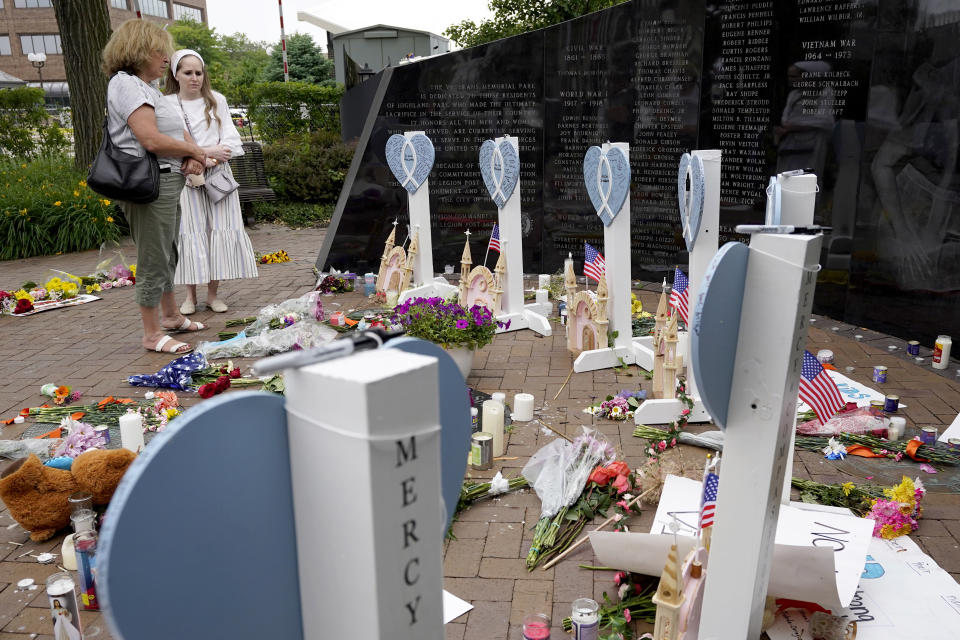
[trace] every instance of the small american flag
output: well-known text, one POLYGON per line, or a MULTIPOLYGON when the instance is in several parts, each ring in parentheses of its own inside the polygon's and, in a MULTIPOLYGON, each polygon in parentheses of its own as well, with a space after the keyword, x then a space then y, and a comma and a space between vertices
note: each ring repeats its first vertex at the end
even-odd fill
POLYGON ((584 274, 598 282, 601 276, 605 275, 605 261, 603 255, 588 243, 585 243, 585 251, 584 274))
POLYGON ((687 276, 677 267, 675 270, 674 280, 669 300, 669 305, 677 310, 685 324, 689 325, 688 315, 689 297, 688 286, 689 282, 687 276))
POLYGON ((493 229, 489 242, 488 247, 488 251, 492 249, 500 253, 501 249, 500 242, 499 228, 498 223, 495 223, 493 229))
POLYGON ((708 470, 704 476, 702 502, 700 513, 700 518, 699 525, 701 530, 709 527, 714 524, 714 518, 716 507, 719 479, 718 475, 713 470, 708 470))
POLYGON ((809 405, 814 411, 822 424, 829 420, 845 403, 835 383, 829 376, 815 356, 808 351, 804 351, 802 368, 799 386, 799 398, 809 405))

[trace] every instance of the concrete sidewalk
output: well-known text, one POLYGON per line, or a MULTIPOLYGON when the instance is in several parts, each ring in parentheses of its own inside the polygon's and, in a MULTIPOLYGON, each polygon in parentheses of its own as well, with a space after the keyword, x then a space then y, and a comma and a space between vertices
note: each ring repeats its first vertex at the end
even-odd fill
MULTIPOLYGON (((529 490, 480 503, 462 513, 454 527, 455 539, 444 544, 445 588, 475 605, 468 614, 447 625, 447 638, 478 640, 518 639, 520 621, 529 612, 549 612, 559 639, 559 624, 575 598, 615 593, 611 573, 582 570, 576 565, 595 562, 588 545, 550 570, 527 572, 523 564, 541 508, 538 498, 529 490)), ((144 390, 127 386, 126 375, 155 372, 172 357, 146 351, 140 346, 141 328, 131 288, 102 292, 102 301, 24 318, 0 317, 0 418, 12 417, 23 407, 41 405, 40 385, 52 381, 84 392, 84 403, 108 396, 142 397, 144 390)), ((581 411, 593 401, 627 388, 651 388, 634 367, 628 375, 611 370, 576 374, 563 386, 572 365, 561 326, 556 324, 554 337, 544 338, 527 330, 501 335, 476 355, 469 385, 483 392, 533 393, 536 407, 545 420, 572 433, 590 418, 581 411)), ((869 383, 873 365, 889 366, 887 385, 871 385, 886 393, 897 393, 909 407, 903 411, 909 430, 930 424, 944 429, 960 411, 960 388, 953 367, 943 375, 930 370, 928 354, 922 366, 904 356, 904 341, 818 317, 811 325, 807 348, 813 352, 825 347, 835 351, 837 368, 858 382, 869 383)), ((215 340, 226 319, 254 315, 261 307, 306 293, 315 284, 312 269, 325 230, 264 226, 249 232, 256 250, 263 253, 285 248, 293 262, 261 266, 258 280, 224 282, 221 292, 230 309, 225 315, 202 310, 192 317, 209 325, 192 339, 215 340)), ((40 583, 57 568, 20 555, 30 550, 58 552, 62 536, 41 544, 32 544, 4 510, 0 515, 0 640, 52 637, 43 591, 17 592, 15 582, 30 576, 40 583)), ((924 501, 924 515, 914 539, 955 578, 960 578, 960 495, 957 487, 932 487, 924 501)), ((50 268, 81 275, 91 272, 98 260, 97 251, 0 263, 0 288, 16 287, 28 278, 39 282, 50 268)), ((557 436, 545 434, 531 424, 517 425, 511 434, 502 470, 507 477, 517 475, 531 454, 557 436)), ((854 467, 831 463, 815 452, 795 454, 795 475, 825 482, 866 482, 854 467)), ((644 441, 632 436, 633 424, 599 420, 598 425, 631 467, 644 464, 644 441)), ((687 476, 700 477, 705 450, 682 447, 667 454, 667 464, 682 465, 687 476)), ((110 638, 101 614, 83 612, 86 638, 110 638)), ((358 293, 323 298, 328 311, 353 308, 367 303, 358 293)), ((648 508, 629 522, 633 530, 649 529, 654 510, 648 508)), ((638 293, 647 309, 655 309, 658 283, 638 293)), ((890 463, 891 468, 911 477, 921 475, 915 462, 890 463)), ((23 432, 27 425, 4 426, 0 439, 14 439, 23 432)), ((178 394, 187 407, 201 400, 194 394, 178 394)), ((477 478, 490 477, 499 468, 472 475, 477 478)), ((710 430, 710 425, 693 425, 692 431, 710 430)), ((252 361, 239 359, 235 361, 245 370, 252 361)), ((135 251, 128 247, 127 258, 134 260, 135 251)))

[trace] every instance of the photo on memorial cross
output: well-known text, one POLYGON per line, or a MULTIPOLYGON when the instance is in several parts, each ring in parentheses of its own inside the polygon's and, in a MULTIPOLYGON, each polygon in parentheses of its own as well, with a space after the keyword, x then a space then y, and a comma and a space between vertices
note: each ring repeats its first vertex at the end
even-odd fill
POLYGON ((581 161, 587 148, 607 139, 630 142, 632 277, 657 281, 688 260, 676 203, 676 168, 681 154, 692 149, 721 149, 723 157, 719 242, 747 239, 733 232, 735 225, 763 223, 769 177, 784 170, 807 169, 819 176, 815 223, 832 227, 822 252, 814 312, 929 344, 937 334, 960 334, 960 176, 957 171, 960 14, 947 3, 880 3, 864 0, 730 0, 714 3, 684 1, 651 3, 635 0, 566 23, 387 70, 347 94, 345 122, 368 110, 369 126, 357 149, 362 156, 349 176, 317 265, 370 270, 394 216, 404 218, 402 192, 391 178, 382 153, 387 137, 405 130, 424 130, 434 142, 438 160, 429 180, 436 271, 458 262, 463 230, 491 229, 495 214, 475 162, 479 144, 506 131, 520 138, 525 271, 557 272, 568 252, 581 252, 584 240, 597 246, 603 233, 582 182, 581 161))

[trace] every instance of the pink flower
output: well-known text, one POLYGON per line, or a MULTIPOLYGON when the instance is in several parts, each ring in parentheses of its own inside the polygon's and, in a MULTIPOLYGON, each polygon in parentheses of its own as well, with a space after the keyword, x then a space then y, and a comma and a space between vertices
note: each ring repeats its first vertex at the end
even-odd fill
POLYGON ((681 415, 686 416, 690 414, 691 412, 689 408, 686 408, 681 411, 681 415))
POLYGON ((653 447, 650 447, 647 451, 648 455, 651 456, 655 456, 656 454, 656 452, 653 447))
POLYGON ((625 608, 623 611, 624 616, 627 623, 630 623, 632 620, 631 614, 629 608, 625 608))
POLYGON ((629 505, 625 499, 617 502, 616 505, 620 507, 629 513, 630 509, 629 505))
POLYGON ((627 576, 626 572, 622 571, 618 571, 614 574, 613 578, 615 585, 620 585, 625 580, 627 576))
POLYGON ((666 441, 661 440, 658 444, 657 447, 660 452, 662 452, 666 449, 667 443, 666 445, 666 441))
POLYGON ((675 447, 677 443, 677 442, 676 438, 673 438, 670 443, 670 444, 671 447, 675 447))
POLYGON ((899 462, 903 457, 903 452, 898 452, 893 457, 895 461, 899 462))
POLYGON ((623 519, 623 515, 618 513, 614 515, 614 522, 619 522, 623 519))
POLYGON ((112 282, 108 281, 104 281, 106 282, 101 283, 101 288, 105 290, 112 288, 113 286, 112 282))
POLYGON ((622 475, 618 475, 616 479, 612 482, 612 486, 616 489, 618 494, 621 494, 630 489, 630 484, 627 476, 622 475))

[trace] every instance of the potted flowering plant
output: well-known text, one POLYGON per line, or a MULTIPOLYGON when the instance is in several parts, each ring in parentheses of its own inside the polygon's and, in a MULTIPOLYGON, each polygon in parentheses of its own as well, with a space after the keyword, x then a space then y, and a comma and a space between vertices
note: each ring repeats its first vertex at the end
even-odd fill
POLYGON ((452 300, 447 301, 439 297, 427 298, 420 297, 408 300, 394 308, 390 323, 401 326, 408 335, 436 343, 450 351, 465 377, 469 372, 474 351, 485 346, 491 342, 498 327, 503 326, 508 327, 509 323, 498 322, 488 308, 476 304, 469 309, 452 300))

